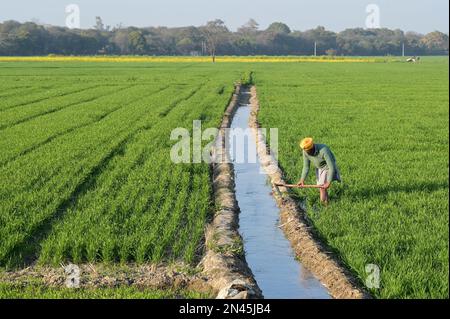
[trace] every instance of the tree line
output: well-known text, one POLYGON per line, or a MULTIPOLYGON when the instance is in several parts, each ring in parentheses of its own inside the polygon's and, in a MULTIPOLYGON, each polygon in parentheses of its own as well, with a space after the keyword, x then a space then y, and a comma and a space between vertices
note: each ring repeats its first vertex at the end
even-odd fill
POLYGON ((118 26, 113 28, 105 27, 100 17, 96 17, 96 26, 85 30, 38 24, 32 22, 20 23, 16 21, 6 21, 0 24, 0 55, 6 56, 59 55, 210 55, 280 55, 328 55, 373 56, 400 55, 404 52, 407 56, 418 55, 449 55, 449 40, 448 35, 438 31, 432 32, 425 35, 413 32, 405 32, 401 30, 352 28, 339 32, 330 31, 320 26, 314 29, 303 31, 292 31, 286 24, 279 22, 272 23, 267 29, 261 31, 258 24, 253 18, 235 32, 230 31, 222 20, 211 21, 200 27, 189 26, 176 28, 158 27, 139 28, 118 26))

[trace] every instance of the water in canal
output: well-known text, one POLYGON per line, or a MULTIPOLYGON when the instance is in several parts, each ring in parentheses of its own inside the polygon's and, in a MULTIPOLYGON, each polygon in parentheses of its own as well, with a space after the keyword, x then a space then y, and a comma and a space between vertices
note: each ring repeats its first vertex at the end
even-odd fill
MULTIPOLYGON (((240 232, 243 238, 247 261, 265 298, 274 299, 301 299, 330 298, 326 288, 307 270, 296 259, 290 244, 279 227, 279 209, 271 193, 272 189, 268 182, 268 177, 262 171, 258 159, 253 163, 249 163, 247 156, 244 161, 238 159, 236 149, 245 148, 245 154, 256 152, 254 138, 250 133, 244 141, 234 138, 234 146, 229 152, 234 165, 235 173, 236 195, 241 212, 239 218, 240 232), (254 151, 248 151, 249 145, 254 151)), ((249 115, 251 110, 249 104, 244 104, 239 107, 234 116, 231 127, 244 129, 248 128, 249 115)), ((240 94, 250 94, 244 91, 240 94)))

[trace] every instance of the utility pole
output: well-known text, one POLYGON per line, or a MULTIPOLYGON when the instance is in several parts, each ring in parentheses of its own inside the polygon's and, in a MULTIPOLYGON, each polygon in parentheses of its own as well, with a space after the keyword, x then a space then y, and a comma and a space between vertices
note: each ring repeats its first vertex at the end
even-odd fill
POLYGON ((405 44, 403 41, 402 48, 402 56, 405 57, 405 44))
POLYGON ((317 54, 317 43, 315 40, 314 45, 314 55, 316 58, 317 54))

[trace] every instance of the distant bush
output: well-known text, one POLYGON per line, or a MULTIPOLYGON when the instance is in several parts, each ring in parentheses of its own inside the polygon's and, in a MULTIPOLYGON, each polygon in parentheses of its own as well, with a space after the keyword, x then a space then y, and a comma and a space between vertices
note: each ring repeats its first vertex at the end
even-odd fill
POLYGON ((253 83, 253 72, 249 71, 245 71, 247 72, 244 72, 241 78, 241 84, 244 85, 252 85, 253 83))

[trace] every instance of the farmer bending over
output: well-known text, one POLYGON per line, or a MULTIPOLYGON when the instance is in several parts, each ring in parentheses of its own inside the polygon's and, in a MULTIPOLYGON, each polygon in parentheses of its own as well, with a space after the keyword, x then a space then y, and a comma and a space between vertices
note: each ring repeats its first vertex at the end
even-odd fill
POLYGON ((303 151, 304 164, 301 178, 298 184, 300 186, 304 186, 304 182, 309 172, 311 161, 316 169, 317 185, 323 186, 320 189, 320 199, 326 206, 328 203, 328 191, 333 181, 341 181, 339 172, 334 155, 326 144, 314 144, 313 138, 305 138, 300 143, 300 147, 303 151))

